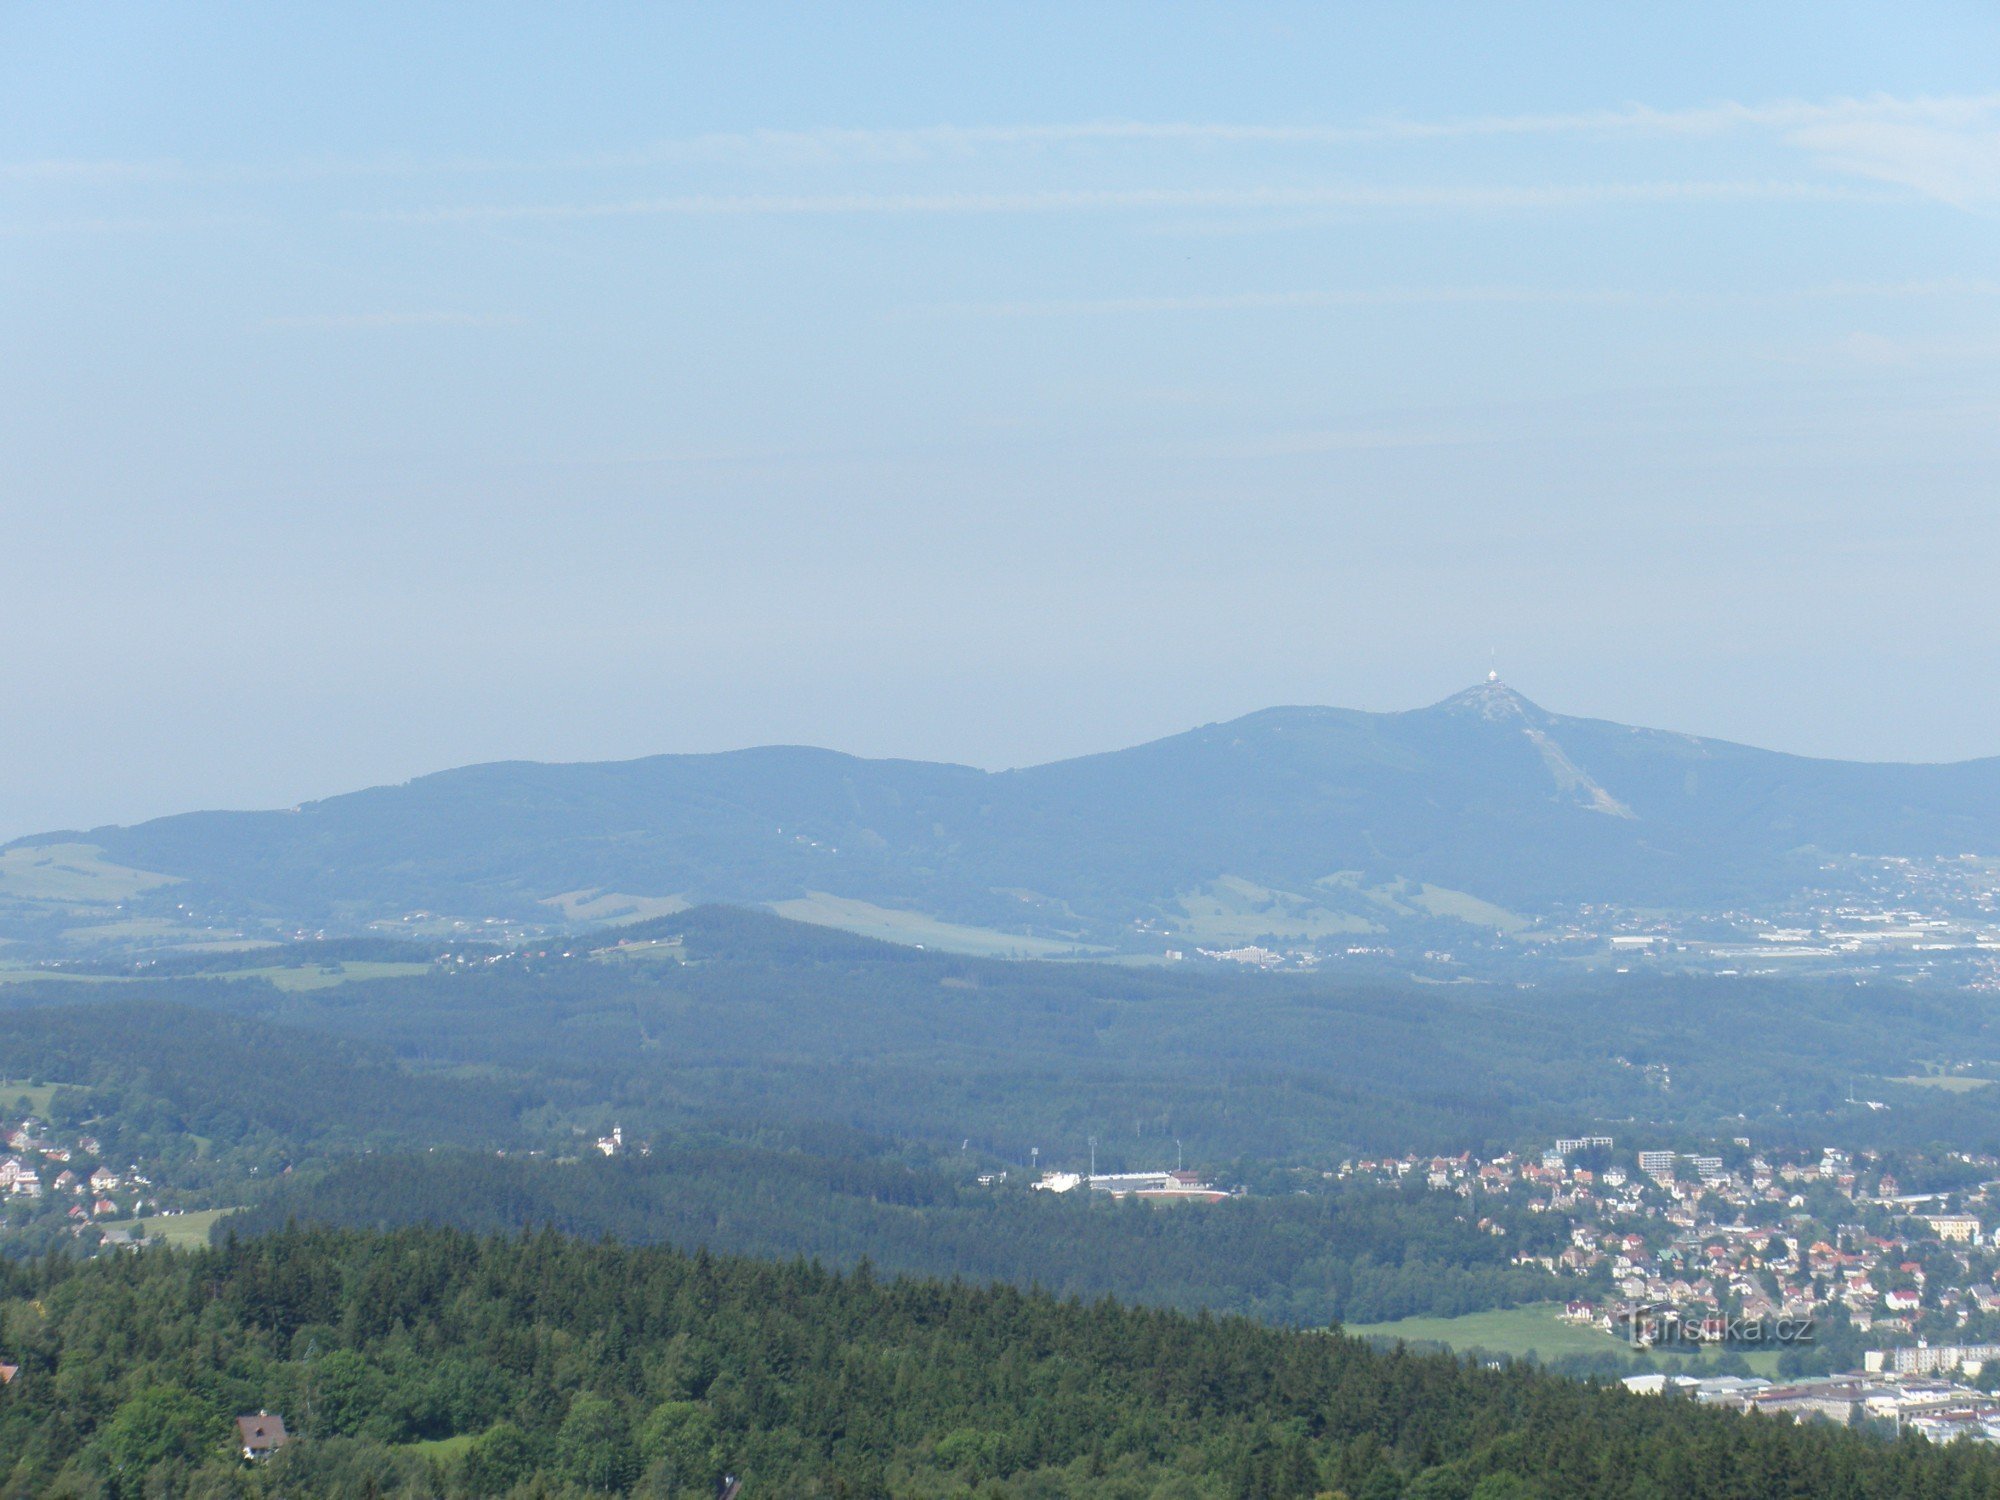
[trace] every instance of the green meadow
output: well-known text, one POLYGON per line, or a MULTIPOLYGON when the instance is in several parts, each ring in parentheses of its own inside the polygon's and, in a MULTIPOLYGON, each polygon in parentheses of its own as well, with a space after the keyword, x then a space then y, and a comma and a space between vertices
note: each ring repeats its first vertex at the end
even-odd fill
POLYGON ((146 1239, 162 1239, 171 1247, 179 1249, 196 1249, 208 1246, 212 1227, 220 1219, 236 1211, 234 1206, 175 1214, 150 1216, 135 1220, 129 1219, 103 1222, 99 1227, 105 1230, 139 1230, 146 1239))
MULTIPOLYGON (((1636 1364, 1641 1353, 1597 1327, 1563 1321, 1559 1303, 1540 1303, 1450 1317, 1413 1317, 1386 1323, 1346 1325, 1345 1331, 1362 1337, 1401 1340, 1414 1344, 1439 1344, 1461 1353, 1478 1352, 1519 1358, 1532 1354, 1545 1361, 1567 1355, 1599 1355, 1611 1353, 1636 1364)), ((1761 1350, 1744 1355, 1753 1372, 1768 1378, 1776 1373, 1776 1351, 1761 1350)))

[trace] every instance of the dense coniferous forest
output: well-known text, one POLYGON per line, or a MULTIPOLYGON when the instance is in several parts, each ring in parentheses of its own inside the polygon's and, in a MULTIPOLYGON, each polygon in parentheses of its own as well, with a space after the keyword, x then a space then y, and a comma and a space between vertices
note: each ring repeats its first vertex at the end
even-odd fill
MULTIPOLYGON (((0 1074, 17 1080, 44 1079, 60 1083, 49 1095, 46 1123, 95 1141, 94 1161, 121 1170, 142 1168, 155 1200, 178 1210, 254 1202, 271 1183, 382 1147, 512 1147, 527 1137, 538 1091, 498 1080, 413 1074, 384 1048, 139 995, 121 986, 112 1000, 82 1005, 0 1011, 0 1074)), ((62 1205, 52 1195, 28 1202, 15 1195, 7 1203, 8 1234, 0 1240, 0 1254, 34 1253, 68 1238, 62 1205)))
POLYGON ((726 1473, 754 1496, 941 1496, 1276 1500, 1331 1494, 1362 1500, 1810 1497, 1820 1500, 1943 1500, 2000 1494, 2000 1454, 1751 1418, 1567 1381, 1522 1367, 1489 1370, 1445 1357, 1374 1351, 1342 1337, 935 1281, 887 1281, 873 1273, 587 1244, 551 1233, 484 1239, 424 1228, 385 1234, 290 1230, 193 1254, 149 1253, 83 1264, 53 1260, 0 1271, 0 1337, 20 1373, 0 1391, 0 1492, 9 1495, 710 1495, 726 1473), (266 1408, 284 1415, 299 1439, 255 1466, 231 1455, 232 1417, 266 1408))
POLYGON ((102 1117, 114 1151, 145 1150, 146 1143, 120 1135, 173 1134, 315 1154, 398 1143, 510 1145, 518 1138, 522 1093, 492 1081, 412 1074, 382 1047, 121 991, 115 999, 81 1008, 39 1008, 0 1012, 0 1055, 13 1076, 39 1076, 73 1085, 72 1110, 102 1117))
POLYGON ((1038 1285, 1054 1292, 1250 1314, 1270 1321, 1310 1326, 1459 1313, 1573 1295, 1578 1283, 1510 1263, 1515 1253, 1558 1253, 1567 1243, 1561 1222, 1498 1199, 1471 1210, 1447 1194, 1365 1185, 1165 1208, 1088 1193, 1054 1196, 1016 1186, 986 1187, 891 1159, 719 1144, 663 1147, 649 1157, 558 1163, 456 1153, 367 1158, 286 1186, 229 1225, 239 1233, 275 1229, 295 1218, 358 1228, 434 1223, 488 1233, 551 1226, 568 1233, 788 1259, 802 1255, 840 1266, 871 1258, 881 1270, 1038 1285), (1474 1229, 1483 1213, 1503 1217, 1510 1232, 1503 1238, 1474 1229))

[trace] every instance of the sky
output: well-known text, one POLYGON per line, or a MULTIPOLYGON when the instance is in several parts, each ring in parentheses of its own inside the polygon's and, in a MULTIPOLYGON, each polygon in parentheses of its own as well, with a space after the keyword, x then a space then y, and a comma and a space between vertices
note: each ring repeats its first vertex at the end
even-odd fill
POLYGON ((600 759, 782 742, 1000 767, 1113 748, 1283 702, 1410 709, 1498 670, 1544 707, 1834 757, 1933 760, 2000 754, 2000 13, 1992 5, 1402 5, 77 6, 0 4, 0 837, 220 806, 277 806, 482 759, 600 759))

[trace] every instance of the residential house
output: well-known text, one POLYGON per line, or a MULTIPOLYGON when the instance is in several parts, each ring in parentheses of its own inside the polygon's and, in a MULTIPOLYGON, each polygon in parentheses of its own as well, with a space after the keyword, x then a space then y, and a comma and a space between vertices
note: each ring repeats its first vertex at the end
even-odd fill
POLYGON ((260 1410, 257 1414, 237 1417, 241 1451, 244 1459, 252 1461, 267 1457, 290 1440, 282 1417, 260 1410))

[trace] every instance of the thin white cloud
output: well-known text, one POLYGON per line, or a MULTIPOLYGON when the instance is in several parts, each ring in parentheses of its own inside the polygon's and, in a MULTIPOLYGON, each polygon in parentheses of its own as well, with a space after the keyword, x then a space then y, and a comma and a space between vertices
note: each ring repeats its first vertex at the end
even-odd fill
POLYGON ((1811 298, 1842 299, 1946 299, 1955 297, 1980 298, 2000 296, 2000 280, 1948 277, 1928 280, 1885 283, 1863 283, 1839 282, 1804 289, 1798 295, 1811 298))
POLYGON ((1884 95, 1816 102, 1795 100, 1753 104, 1729 101, 1668 110, 1637 104, 1608 110, 1471 117, 1432 121, 1392 118, 1342 125, 1205 122, 1102 121, 994 126, 937 125, 906 128, 823 128, 719 133, 660 143, 619 160, 633 164, 667 160, 781 158, 799 161, 923 160, 996 148, 1132 143, 1261 144, 1316 146, 1508 136, 1709 136, 1754 129, 1787 131, 1861 123, 1929 125, 1940 128, 1972 128, 2000 121, 2000 93, 1903 99, 1884 95))
POLYGON ((2000 297, 2000 281, 1944 278, 1896 283, 1833 283, 1790 291, 1729 294, 1515 286, 1409 287, 1322 289, 1182 295, 1175 294, 926 304, 908 309, 909 315, 1021 318, 1427 306, 1626 306, 1637 305, 1722 306, 1793 300, 1917 300, 2000 297))
POLYGON ((1855 331, 1815 351, 1808 357, 1868 370, 1933 371, 1941 367, 1991 363, 2000 358, 2000 340, 1969 336, 1921 338, 1895 337, 1874 332, 1855 331))
POLYGON ((262 319, 259 326, 270 329, 328 330, 332 331, 389 329, 421 327, 480 328, 518 326, 523 320, 514 316, 438 311, 276 315, 262 319))
POLYGON ((1660 181, 1656 182, 1497 186, 1401 186, 1367 185, 1209 189, 1056 189, 998 192, 690 195, 585 202, 458 205, 362 213, 360 219, 418 224, 532 220, 576 220, 630 217, 710 217, 788 215, 973 215, 1150 210, 1393 209, 1472 211, 1532 210, 1607 204, 1752 201, 1881 202, 1884 195, 1837 185, 1775 181, 1660 181))
POLYGON ((0 181, 21 182, 74 182, 97 183, 156 182, 182 179, 191 174, 180 163, 163 160, 132 160, 49 159, 0 163, 0 181))
POLYGON ((223 163, 195 164, 173 159, 40 159, 0 163, 0 183, 199 186, 238 185, 254 186, 342 179, 388 179, 572 170, 592 164, 605 167, 641 165, 642 156, 623 152, 617 156, 498 159, 396 157, 374 158, 325 158, 267 163, 223 163))
POLYGON ((1405 430, 1360 429, 1356 430, 1312 431, 1277 434, 1248 441, 1215 446, 1211 451, 1218 456, 1252 459, 1298 457, 1324 454, 1455 447, 1493 441, 1499 434, 1482 430, 1413 429, 1405 430))
POLYGON ((938 304, 914 310, 925 314, 1012 317, 1325 309, 1435 305, 1601 305, 1634 301, 1633 294, 1621 291, 1568 290, 1500 286, 1484 287, 1395 288, 1152 296, 938 304))
POLYGON ((1792 145, 1809 152, 1828 170, 1899 186, 1960 208, 1973 209, 2000 203, 2000 124, 1988 123, 1979 128, 1946 129, 1930 123, 1880 119, 1821 122, 1795 130, 1787 137, 1792 145))
POLYGON ((1343 124, 1112 120, 992 125, 935 124, 915 127, 825 127, 716 132, 600 152, 548 154, 513 158, 325 158, 287 163, 198 165, 171 159, 60 159, 0 162, 0 181, 79 182, 246 182, 354 177, 408 178, 509 174, 614 172, 672 165, 711 163, 773 167, 938 161, 990 153, 1095 145, 1290 146, 1304 148, 1503 137, 1703 138, 1752 131, 1774 133, 1837 162, 1840 150, 1860 150, 1867 161, 1870 133, 1916 132, 1930 139, 1979 138, 2000 130, 2000 93, 1905 98, 1883 95, 1817 101, 1715 102, 1675 109, 1633 104, 1613 109, 1422 120, 1387 118, 1343 124))
POLYGON ((41 237, 189 232, 224 228, 240 228, 259 221, 259 215, 239 214, 203 214, 172 216, 93 216, 31 221, 0 222, 0 239, 22 239, 41 237))

